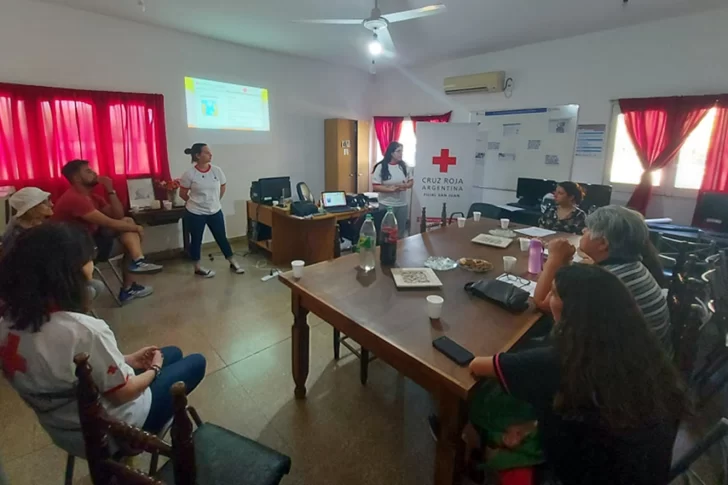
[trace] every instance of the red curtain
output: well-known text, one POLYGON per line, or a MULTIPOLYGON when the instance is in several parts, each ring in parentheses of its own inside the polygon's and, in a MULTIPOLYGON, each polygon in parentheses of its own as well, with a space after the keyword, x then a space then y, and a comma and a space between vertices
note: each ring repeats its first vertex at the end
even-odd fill
POLYGON ((413 129, 416 134, 416 122, 448 123, 451 119, 452 111, 446 113, 439 115, 412 116, 410 117, 413 123, 413 129))
POLYGON ((401 132, 404 117, 386 117, 374 116, 374 124, 376 136, 380 147, 381 153, 384 154, 390 143, 398 140, 401 132))
POLYGON ((721 192, 728 193, 728 94, 724 94, 719 97, 716 106, 717 112, 706 158, 705 171, 701 187, 701 191, 721 192))
POLYGON ((0 185, 12 185, 16 187, 35 186, 59 196, 68 186, 60 171, 66 162, 76 158, 87 159, 95 171, 111 178, 122 202, 128 204, 127 179, 144 177, 169 178, 170 174, 167 150, 163 95, 91 91, 8 84, 0 84, 0 185))
POLYGON ((619 100, 621 111, 624 117, 626 127, 644 170, 640 183, 636 188, 629 201, 628 206, 644 214, 650 199, 652 190, 651 173, 666 167, 677 154, 688 136, 715 103, 715 96, 692 96, 690 97, 641 98, 619 100))

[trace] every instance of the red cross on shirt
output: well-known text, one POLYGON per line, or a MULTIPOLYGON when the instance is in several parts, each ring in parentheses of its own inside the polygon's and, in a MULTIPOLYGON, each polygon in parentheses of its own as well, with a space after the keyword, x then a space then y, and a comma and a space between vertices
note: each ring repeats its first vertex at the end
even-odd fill
POLYGON ((456 157, 451 157, 449 153, 449 149, 441 149, 440 155, 433 157, 433 165, 439 165, 441 173, 447 173, 450 165, 456 165, 456 157))
POLYGON ((7 338, 7 342, 4 346, 0 346, 0 362, 3 368, 3 372, 8 379, 12 379, 17 371, 18 372, 25 373, 27 369, 27 361, 18 353, 18 349, 20 341, 20 336, 10 333, 7 338))

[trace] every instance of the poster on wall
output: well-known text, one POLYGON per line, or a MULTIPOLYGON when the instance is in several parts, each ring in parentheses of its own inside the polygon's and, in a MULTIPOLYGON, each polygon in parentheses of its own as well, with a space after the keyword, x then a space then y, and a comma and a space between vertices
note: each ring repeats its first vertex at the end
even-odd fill
POLYGON ((576 135, 576 144, 575 155, 587 157, 599 157, 603 155, 605 142, 606 124, 581 124, 577 126, 576 135))
POLYGON ((426 208, 426 216, 429 223, 440 222, 443 204, 447 203, 447 213, 460 212, 467 213, 472 200, 473 182, 478 139, 477 123, 418 123, 416 128, 418 137, 416 156, 416 171, 410 219, 412 234, 419 232, 419 225, 422 207, 426 208))

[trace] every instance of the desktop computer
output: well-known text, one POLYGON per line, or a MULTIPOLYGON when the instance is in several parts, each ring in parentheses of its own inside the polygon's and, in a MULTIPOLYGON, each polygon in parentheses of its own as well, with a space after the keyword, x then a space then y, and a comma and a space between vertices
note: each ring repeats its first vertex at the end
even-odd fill
POLYGON ((283 177, 276 177, 262 178, 257 181, 252 182, 250 192, 250 197, 253 202, 259 203, 267 205, 272 205, 273 201, 278 201, 282 199, 287 199, 291 197, 291 190, 290 177, 287 176, 283 177))
POLYGON ((556 188, 557 182, 553 180, 519 177, 517 183, 517 191, 516 195, 518 199, 519 206, 540 206, 542 200, 545 195, 553 192, 556 188))
POLYGON ((698 197, 693 219, 693 226, 712 231, 722 233, 728 233, 728 193, 710 192, 700 192, 698 197))

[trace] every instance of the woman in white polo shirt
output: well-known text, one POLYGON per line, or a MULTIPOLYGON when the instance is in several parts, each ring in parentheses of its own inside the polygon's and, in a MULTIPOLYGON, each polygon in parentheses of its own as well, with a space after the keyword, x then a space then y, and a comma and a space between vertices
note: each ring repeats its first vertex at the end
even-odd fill
POLYGON ((392 142, 388 147, 381 161, 374 165, 372 179, 373 190, 379 193, 379 205, 385 208, 392 208, 398 223, 398 239, 406 238, 407 224, 409 214, 408 201, 408 191, 414 183, 406 165, 402 160, 403 150, 403 145, 397 142, 392 142))
POLYGON ((189 393, 200 383, 205 374, 206 360, 201 354, 195 354, 184 357, 178 348, 148 346, 126 356, 119 350, 114 334, 104 321, 87 315, 89 300, 86 285, 93 271, 94 244, 88 233, 71 225, 49 222, 29 229, 20 235, 15 243, 0 261, 0 299, 3 303, 0 325, 0 367, 9 383, 36 413, 40 423, 58 446, 75 456, 85 456, 74 386, 76 382, 74 356, 80 353, 88 353, 94 382, 102 395, 102 405, 113 418, 153 433, 158 433, 173 414, 170 388, 176 381, 184 381, 189 393))
POLYGON ((195 274, 207 278, 215 276, 215 271, 200 266, 201 254, 201 247, 205 226, 209 228, 218 246, 229 263, 230 269, 236 273, 241 274, 245 271, 236 261, 226 235, 224 216, 222 211, 221 200, 225 193, 226 187, 226 177, 220 167, 211 164, 212 154, 208 146, 203 143, 196 143, 190 148, 185 149, 185 154, 190 155, 194 166, 185 172, 180 181, 180 196, 186 203, 186 209, 185 218, 191 238, 190 247, 190 257, 194 263, 195 274))

